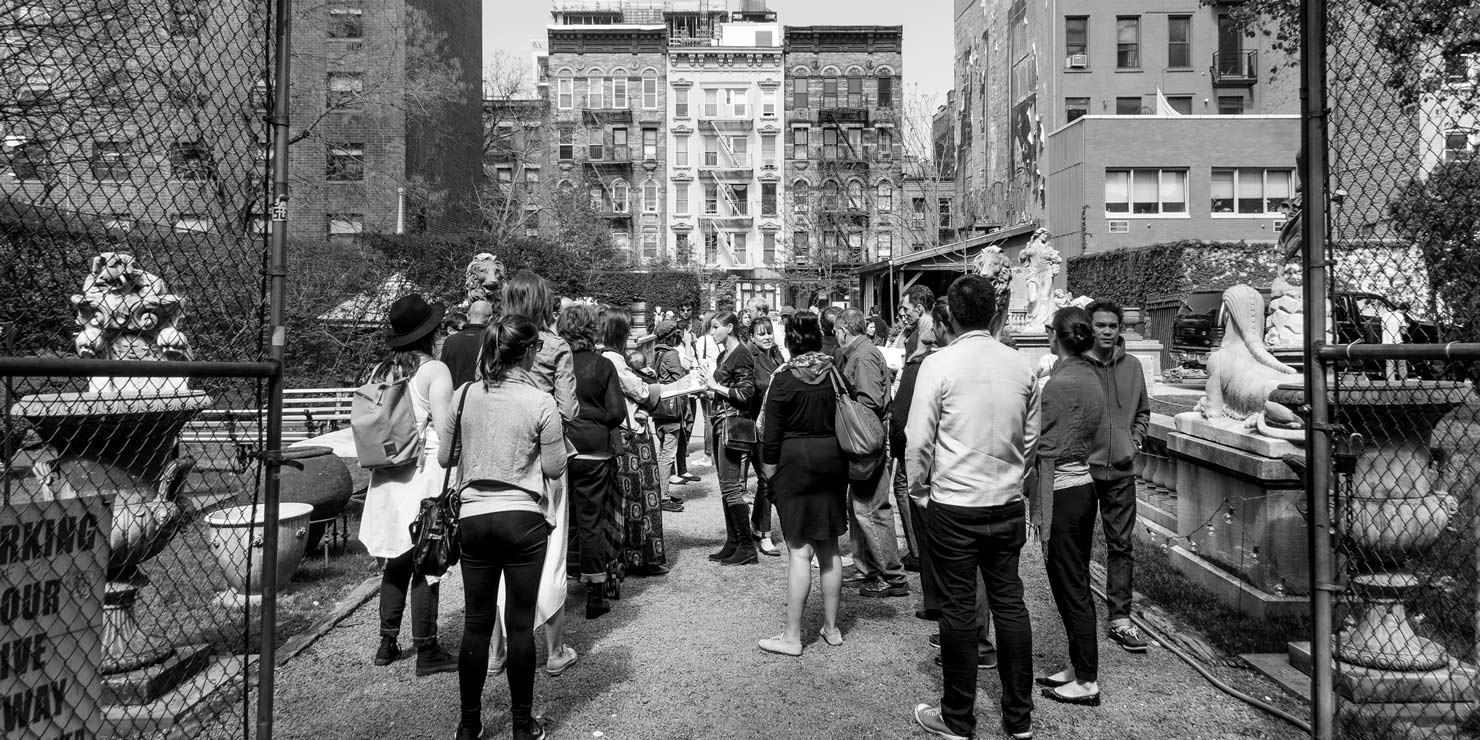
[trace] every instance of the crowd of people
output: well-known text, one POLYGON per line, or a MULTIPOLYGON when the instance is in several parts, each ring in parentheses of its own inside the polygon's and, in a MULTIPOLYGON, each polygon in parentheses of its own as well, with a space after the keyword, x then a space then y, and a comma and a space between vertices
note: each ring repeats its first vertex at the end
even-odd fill
POLYGON ((1130 619, 1136 489, 1131 465, 1148 429, 1149 407, 1141 368, 1120 341, 1121 308, 1108 300, 1059 310, 1047 328, 1053 360, 1036 366, 1001 336, 995 286, 982 276, 962 276, 939 298, 922 285, 910 289, 893 326, 876 313, 826 306, 773 312, 764 303, 693 317, 659 314, 648 351, 633 351, 633 317, 626 309, 558 299, 541 277, 524 271, 506 281, 499 307, 479 301, 467 309, 468 324, 435 345, 444 310, 412 295, 390 307, 386 357, 370 372, 375 379, 407 379, 416 413, 427 420, 422 465, 373 471, 360 538, 384 562, 377 666, 401 659, 399 628, 409 595, 417 675, 457 671, 462 692, 458 740, 482 736, 482 694, 489 675, 507 674, 515 740, 544 737, 532 711, 536 628, 544 626, 547 675, 560 675, 579 659, 562 638, 568 583, 584 583, 588 620, 607 614, 625 576, 667 574, 662 515, 684 512, 691 436, 700 430, 717 478, 725 526, 723 546, 708 557, 722 566, 750 566, 786 554, 785 621, 780 633, 757 642, 768 653, 799 657, 808 643, 801 626, 816 567, 822 598, 821 642, 837 648, 845 643, 838 619, 844 585, 871 599, 910 596, 907 571, 919 571, 922 594, 916 616, 940 625, 930 640, 945 681, 939 703, 916 705, 913 716, 928 733, 945 739, 974 737, 977 671, 997 668, 1002 684, 1001 725, 1010 738, 1031 738, 1034 682, 1044 698, 1077 706, 1100 704, 1097 615, 1088 576, 1095 519, 1102 520, 1107 544, 1108 639, 1131 653, 1148 647, 1130 619), (466 619, 457 657, 437 642, 437 580, 414 571, 408 528, 425 498, 437 495, 449 467, 457 481, 466 619), (1038 540, 1069 648, 1065 668, 1034 677, 1031 624, 1018 565, 1028 539, 1038 540), (839 438, 855 413, 872 415, 886 437, 873 452, 847 451, 839 438), (782 542, 773 538, 775 512, 782 542))

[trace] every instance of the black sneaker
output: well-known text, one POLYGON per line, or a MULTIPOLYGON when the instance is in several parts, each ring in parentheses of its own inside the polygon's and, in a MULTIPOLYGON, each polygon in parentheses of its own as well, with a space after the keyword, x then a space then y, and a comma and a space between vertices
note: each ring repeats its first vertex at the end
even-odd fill
POLYGON ((421 677, 428 676, 440 673, 452 673, 458 671, 458 657, 446 651, 437 643, 432 643, 428 646, 419 648, 417 657, 416 676, 421 677))
POLYGON ((892 582, 879 579, 864 584, 859 591, 860 596, 877 598, 896 597, 909 596, 909 587, 907 581, 898 581, 892 582))
POLYGON ((401 649, 394 638, 385 637, 383 635, 380 646, 375 655, 374 660, 374 665, 379 666, 387 666, 400 659, 402 655, 401 649))
POLYGON ((1110 640, 1120 645, 1125 651, 1133 653, 1143 653, 1148 651, 1149 644, 1142 636, 1138 628, 1132 624, 1109 627, 1107 634, 1110 640))
POLYGON ((846 587, 853 586, 860 586, 869 582, 873 579, 855 569, 851 569, 845 573, 842 580, 842 585, 846 587))
POLYGON ((901 558, 903 569, 909 572, 919 573, 921 568, 919 558, 912 555, 906 555, 901 558))
POLYGON ((686 509, 683 500, 669 497, 660 504, 661 509, 666 512, 675 513, 682 512, 686 509))

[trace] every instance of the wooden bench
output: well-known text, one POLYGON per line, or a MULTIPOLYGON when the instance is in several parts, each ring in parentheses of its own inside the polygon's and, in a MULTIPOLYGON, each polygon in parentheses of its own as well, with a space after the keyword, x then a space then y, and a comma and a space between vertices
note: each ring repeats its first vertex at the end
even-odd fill
MULTIPOLYGON (((181 445, 213 446, 220 445, 230 450, 236 471, 245 470, 249 464, 250 457, 260 449, 265 435, 267 409, 212 409, 203 411, 184 427, 179 440, 181 445)), ((283 421, 282 444, 286 446, 340 429, 350 423, 354 388, 311 388, 307 389, 285 389, 283 393, 283 421)))

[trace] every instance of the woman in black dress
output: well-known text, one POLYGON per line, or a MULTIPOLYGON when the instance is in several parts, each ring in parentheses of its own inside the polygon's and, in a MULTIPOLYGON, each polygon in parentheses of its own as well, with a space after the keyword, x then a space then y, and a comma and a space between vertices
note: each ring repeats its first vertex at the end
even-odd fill
POLYGON ((842 633, 837 627, 837 613, 842 587, 842 568, 837 538, 846 532, 847 466, 837 440, 835 426, 836 398, 830 378, 835 371, 831 357, 821 353, 822 335, 818 317, 805 311, 795 315, 785 337, 793 358, 774 374, 763 412, 761 450, 763 467, 771 482, 771 491, 789 553, 786 626, 782 634, 758 641, 761 650, 798 657, 802 652, 801 630, 802 612, 811 587, 810 567, 814 552, 819 565, 823 603, 822 637, 829 645, 843 645, 842 633))

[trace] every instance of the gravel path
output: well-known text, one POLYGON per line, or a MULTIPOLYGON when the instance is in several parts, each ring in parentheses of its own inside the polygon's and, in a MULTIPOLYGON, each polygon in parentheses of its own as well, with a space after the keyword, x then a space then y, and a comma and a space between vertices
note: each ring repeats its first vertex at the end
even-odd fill
MULTIPOLYGON (((567 640, 582 656, 561 678, 536 674, 536 714, 546 717, 551 738, 667 739, 925 738, 909 714, 915 702, 937 702, 942 682, 926 640, 936 627, 912 617, 918 601, 918 579, 911 573, 911 598, 866 599, 845 588, 840 620, 846 646, 831 648, 818 638, 820 601, 815 584, 804 632, 809 642, 801 659, 763 654, 754 641, 779 632, 784 614, 785 560, 763 557, 759 566, 723 568, 705 559, 722 541, 722 517, 713 469, 699 465, 695 470, 704 480, 681 489, 689 499, 688 511, 664 517, 672 574, 658 578, 629 578, 612 613, 588 623, 583 617, 584 590, 572 585, 567 640)), ((374 599, 279 672, 275 736, 282 738, 451 738, 457 717, 457 679, 454 673, 416 679, 413 659, 376 669, 369 660, 378 644, 374 599)), ((1301 733, 1216 691, 1165 649, 1135 657, 1101 640, 1103 704, 1100 708, 1067 707, 1038 698, 1034 729, 1039 738, 1297 738, 1301 733)), ((1029 547, 1022 565, 1035 632, 1035 657, 1038 673, 1059 669, 1066 659, 1065 641, 1037 548, 1029 547)), ((461 633, 463 590, 455 573, 442 585, 443 642, 454 652, 461 633)), ((999 682, 994 670, 982 673, 977 706, 980 738, 997 737, 999 682)), ((497 676, 485 691, 485 720, 491 739, 508 737, 507 684, 497 676)), ((702 450, 690 459, 703 462, 702 450)))

